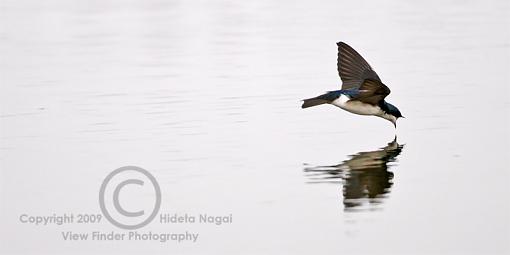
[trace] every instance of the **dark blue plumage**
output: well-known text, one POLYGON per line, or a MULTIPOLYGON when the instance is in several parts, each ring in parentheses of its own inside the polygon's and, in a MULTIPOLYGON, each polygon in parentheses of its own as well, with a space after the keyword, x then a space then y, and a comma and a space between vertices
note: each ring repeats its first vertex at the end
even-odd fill
POLYGON ((352 89, 350 90, 342 90, 330 91, 323 95, 326 98, 330 99, 331 102, 338 98, 342 95, 346 95, 350 97, 355 97, 359 95, 360 93, 358 89, 352 89))
POLYGON ((383 111, 387 113, 396 117, 396 118, 400 118, 403 117, 401 113, 398 108, 391 104, 383 100, 379 106, 380 106, 383 111))
POLYGON ((360 94, 358 89, 352 89, 350 90, 342 90, 330 91, 322 95, 315 97, 316 98, 305 99, 302 108, 307 108, 313 106, 315 106, 320 104, 331 103, 335 100, 339 98, 342 94, 346 95, 350 97, 354 97, 360 94))

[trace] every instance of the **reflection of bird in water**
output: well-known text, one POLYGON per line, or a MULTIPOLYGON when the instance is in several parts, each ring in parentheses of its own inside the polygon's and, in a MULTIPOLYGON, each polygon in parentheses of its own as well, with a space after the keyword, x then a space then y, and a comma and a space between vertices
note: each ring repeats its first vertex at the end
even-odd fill
POLYGON ((343 181, 343 194, 344 198, 343 202, 346 210, 351 210, 363 205, 365 203, 373 204, 381 203, 387 193, 389 193, 392 185, 393 173, 388 170, 388 163, 395 161, 397 156, 401 153, 403 146, 398 144, 396 138, 385 147, 374 151, 362 152, 352 155, 350 159, 344 161, 340 164, 332 166, 326 166, 308 167, 304 169, 308 177, 312 178, 312 183, 335 182, 343 181))

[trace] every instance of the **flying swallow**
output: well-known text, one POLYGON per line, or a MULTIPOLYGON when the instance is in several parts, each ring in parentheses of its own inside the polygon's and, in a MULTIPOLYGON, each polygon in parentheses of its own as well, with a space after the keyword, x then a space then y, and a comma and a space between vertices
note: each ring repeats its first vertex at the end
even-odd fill
POLYGON ((312 98, 303 100, 302 108, 306 108, 323 104, 331 104, 354 114, 362 115, 377 116, 392 122, 395 127, 397 119, 403 117, 397 107, 383 100, 390 94, 390 89, 384 84, 376 73, 362 56, 351 47, 343 42, 337 42, 338 52, 337 67, 339 75, 342 81, 342 86, 341 90, 330 91, 322 95, 312 98))

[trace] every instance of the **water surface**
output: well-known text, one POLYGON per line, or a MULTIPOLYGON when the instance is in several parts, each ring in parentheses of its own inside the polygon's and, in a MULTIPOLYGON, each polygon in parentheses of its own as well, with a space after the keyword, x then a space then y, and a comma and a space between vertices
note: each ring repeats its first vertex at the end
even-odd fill
POLYGON ((102 253, 255 254, 365 253, 374 254, 503 254, 509 252, 510 234, 509 172, 508 163, 510 140, 509 130, 510 7, 508 1, 429 1, 415 4, 407 1, 254 1, 51 1, 1 1, 0 6, 0 171, 1 250, 7 253, 38 254, 102 253), (64 242, 57 234, 61 231, 113 230, 111 225, 38 228, 18 223, 20 213, 49 214, 56 212, 98 212, 97 191, 108 172, 125 165, 136 165, 151 171, 160 182, 163 198, 161 212, 232 214, 234 223, 220 227, 195 225, 149 226, 151 231, 199 231, 202 237, 197 244, 165 244, 146 242, 64 242), (340 39, 350 44, 366 58, 392 92, 387 100, 398 107, 406 118, 399 121, 397 131, 391 123, 378 118, 357 116, 328 105, 301 110, 299 100, 341 87, 336 70, 336 44, 340 39))

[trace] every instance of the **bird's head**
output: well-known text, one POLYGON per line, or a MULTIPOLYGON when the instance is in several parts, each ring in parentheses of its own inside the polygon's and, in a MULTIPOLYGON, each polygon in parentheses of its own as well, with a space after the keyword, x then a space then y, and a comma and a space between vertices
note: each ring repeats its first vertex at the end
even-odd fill
POLYGON ((398 118, 404 118, 398 108, 390 103, 384 102, 384 109, 385 113, 383 117, 393 123, 396 129, 396 122, 398 118))

